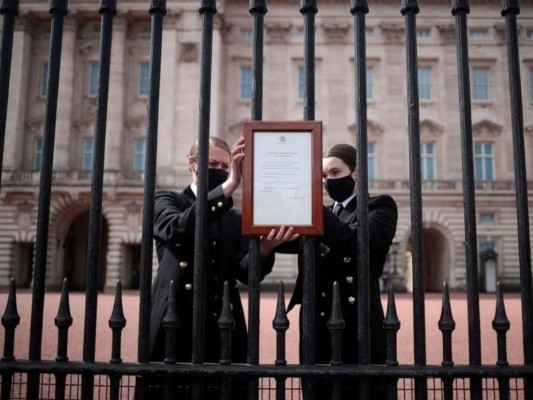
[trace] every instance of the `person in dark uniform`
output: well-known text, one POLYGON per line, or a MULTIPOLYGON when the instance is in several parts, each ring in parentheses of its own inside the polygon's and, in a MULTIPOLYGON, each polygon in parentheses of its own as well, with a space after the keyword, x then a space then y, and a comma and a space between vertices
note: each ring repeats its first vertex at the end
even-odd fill
MULTIPOLYGON (((325 190, 334 201, 332 205, 324 207, 324 235, 316 240, 315 302, 316 306, 315 351, 317 364, 328 364, 331 360, 331 337, 327 325, 331 310, 333 283, 338 282, 340 291, 341 307, 345 325, 342 335, 342 363, 347 364, 358 364, 357 325, 357 203, 356 184, 357 176, 355 147, 345 144, 339 144, 330 148, 323 157, 323 177, 325 190)), ((384 314, 380 298, 379 281, 390 245, 396 232, 397 218, 397 207, 395 202, 388 194, 369 198, 368 210, 370 296, 370 313, 371 363, 383 364, 386 359, 386 337, 383 328, 384 314)), ((288 307, 289 310, 302 302, 302 247, 299 241, 284 244, 274 251, 279 252, 299 253, 299 272, 293 294, 288 307)), ((325 399, 330 397, 331 386, 329 382, 316 380, 317 398, 325 399)), ((357 387, 349 382, 343 382, 343 398, 357 399, 357 387)), ((385 399, 385 393, 380 384, 374 384, 372 399, 385 399)))
MULTIPOLYGON (((248 283, 248 240, 241 235, 241 215, 233 209, 232 195, 241 182, 244 151, 244 138, 239 139, 231 149, 221 138, 209 137, 208 199, 208 249, 209 259, 206 279, 205 362, 220 362, 220 332, 218 326, 219 314, 222 308, 223 288, 225 280, 230 283, 230 300, 235 327, 232 331, 231 344, 232 363, 244 363, 247 359, 247 333, 244 314, 237 282, 248 283)), ((194 244, 197 188, 196 181, 198 147, 195 143, 187 157, 192 179, 191 185, 181 192, 160 191, 155 194, 155 214, 154 231, 159 267, 153 283, 151 320, 150 361, 163 361, 165 356, 165 330, 161 324, 167 309, 170 282, 174 281, 179 326, 177 334, 177 362, 192 362, 192 340, 194 260, 194 244)), ((261 239, 261 279, 272 270, 274 259, 272 249, 280 243, 297 238, 292 229, 280 229, 277 233, 273 231, 261 239)), ((206 397, 219 398, 216 391, 206 397)))

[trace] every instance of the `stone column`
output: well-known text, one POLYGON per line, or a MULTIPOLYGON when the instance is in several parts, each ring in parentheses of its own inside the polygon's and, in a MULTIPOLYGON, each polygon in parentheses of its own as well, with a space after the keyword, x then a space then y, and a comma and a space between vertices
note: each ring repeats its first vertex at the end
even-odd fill
POLYGON ((176 162, 177 157, 174 144, 175 132, 181 128, 177 126, 175 115, 176 93, 177 46, 178 40, 178 32, 177 28, 178 18, 178 14, 174 13, 168 13, 164 18, 162 51, 159 112, 158 147, 157 161, 158 167, 158 178, 164 180, 159 182, 163 184, 172 184, 171 180, 171 172, 176 162))
MULTIPOLYGON (((30 79, 30 69, 31 65, 30 56, 32 41, 31 35, 32 25, 32 19, 27 16, 22 16, 16 19, 13 43, 12 59, 10 77, 9 98, 8 103, 6 127, 6 133, 4 145, 3 170, 24 169, 22 162, 24 149, 25 122, 27 113, 27 108, 30 103, 28 96, 28 86, 30 79)), ((26 151, 33 151, 33 146, 26 146, 26 151)))
POLYGON ((121 170, 121 161, 124 156, 123 152, 131 147, 123 145, 122 140, 124 126, 125 110, 125 63, 126 35, 128 23, 128 15, 120 14, 114 18, 113 25, 112 47, 111 52, 107 118, 106 127, 105 166, 105 170, 115 172, 121 170))
MULTIPOLYGON (((78 19, 73 15, 68 15, 64 21, 60 74, 58 103, 57 110, 54 161, 54 170, 65 171, 69 169, 69 145, 72 129, 72 117, 74 97, 75 56, 76 42, 76 37, 78 25, 78 19)), ((78 72, 77 77, 81 76, 78 72)), ((83 75, 79 78, 83 79, 83 75)))
POLYGON ((221 76, 223 72, 224 65, 222 63, 222 36, 221 32, 222 22, 222 18, 219 13, 215 15, 213 30, 212 56, 211 97, 210 124, 210 136, 223 136, 222 118, 223 110, 221 102, 222 97, 223 97, 221 76))

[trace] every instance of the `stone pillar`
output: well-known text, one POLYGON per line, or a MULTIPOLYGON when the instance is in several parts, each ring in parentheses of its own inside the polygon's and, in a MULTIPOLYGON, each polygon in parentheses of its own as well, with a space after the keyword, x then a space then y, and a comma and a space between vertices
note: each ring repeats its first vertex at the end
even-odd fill
POLYGON ((105 166, 105 171, 119 171, 121 168, 121 161, 124 156, 123 151, 130 148, 129 146, 123 146, 122 139, 124 126, 125 110, 125 61, 126 35, 128 23, 127 15, 119 14, 114 18, 113 27, 112 46, 110 64, 110 72, 107 117, 106 127, 105 166))
POLYGON ((210 136, 224 136, 222 121, 223 108, 221 103, 223 95, 221 74, 222 76, 224 66, 222 62, 222 36, 221 32, 222 22, 222 17, 216 13, 214 21, 212 50, 211 95, 210 126, 210 136))
MULTIPOLYGON (((72 129, 72 117, 74 97, 75 56, 76 42, 76 36, 78 25, 78 19, 72 15, 68 15, 64 21, 62 49, 60 72, 59 91, 56 122, 55 149, 54 152, 54 170, 65 171, 69 169, 69 145, 72 129)), ((78 72, 77 77, 81 76, 78 72)))
POLYGON ((178 14, 172 13, 168 13, 164 18, 162 51, 159 112, 158 147, 157 161, 158 167, 158 177, 166 182, 159 182, 165 184, 172 184, 170 180, 172 174, 170 173, 175 165, 177 157, 174 144, 175 132, 181 127, 177 126, 175 115, 176 93, 177 48, 178 38, 177 22, 178 24, 178 14))
MULTIPOLYGON (((30 56, 32 41, 31 33, 32 23, 32 19, 27 16, 22 16, 16 19, 13 43, 12 59, 10 77, 9 98, 8 103, 6 127, 6 133, 4 145, 3 166, 3 170, 24 169, 22 162, 24 149, 25 121, 27 117, 27 108, 30 103, 28 100, 28 86, 30 79, 30 69, 31 65, 30 56)), ((33 151, 33 147, 26 145, 26 151, 33 151)))

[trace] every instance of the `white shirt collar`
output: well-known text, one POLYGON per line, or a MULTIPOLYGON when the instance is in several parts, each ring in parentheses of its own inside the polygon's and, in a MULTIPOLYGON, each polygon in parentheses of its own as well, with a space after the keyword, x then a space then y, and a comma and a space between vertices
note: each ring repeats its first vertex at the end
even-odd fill
POLYGON ((190 187, 196 198, 197 196, 197 185, 194 181, 193 183, 191 183, 190 187))
MULTIPOLYGON (((346 207, 350 202, 356 195, 357 194, 353 194, 342 202, 339 204, 342 204, 343 208, 347 208, 346 207)), ((339 202, 335 202, 334 205, 334 210, 338 203, 339 202)))

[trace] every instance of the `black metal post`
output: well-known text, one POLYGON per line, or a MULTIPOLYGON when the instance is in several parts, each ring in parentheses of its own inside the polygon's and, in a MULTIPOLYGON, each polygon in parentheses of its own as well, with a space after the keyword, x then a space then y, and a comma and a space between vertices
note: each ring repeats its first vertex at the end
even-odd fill
MULTIPOLYGON (((459 98, 462 151, 463 193, 465 211, 464 215, 466 264, 469 341, 469 364, 474 365, 481 365, 479 297, 477 239, 474 176, 470 88, 468 46, 467 14, 469 13, 469 5, 468 0, 452 0, 452 13, 455 17, 456 23, 456 38, 457 46, 459 98)), ((471 396, 473 400, 481 399, 482 384, 480 379, 471 378, 470 383, 471 396)))
MULTIPOLYGON (((94 156, 92 162, 92 175, 90 209, 89 226, 89 237, 87 259, 85 317, 83 352, 83 361, 92 362, 95 358, 96 330, 98 292, 98 269, 100 262, 101 227, 102 223, 102 205, 106 126, 108 97, 113 18, 116 13, 116 0, 100 0, 100 10, 101 20, 98 89, 94 144, 94 156)), ((92 399, 94 381, 92 375, 84 374, 82 378, 82 399, 92 399)))
POLYGON ((235 322, 232 315, 230 301, 229 282, 225 281, 224 285, 222 309, 218 321, 218 326, 220 330, 221 339, 220 362, 221 365, 227 365, 231 364, 231 332, 235 327, 235 322))
MULTIPOLYGON (((398 318, 396 309, 394 292, 391 284, 389 286, 387 310, 385 318, 383 322, 383 326, 386 332, 387 338, 387 356, 386 365, 393 367, 398 366, 397 355, 397 333, 400 328, 401 324, 398 318)), ((389 378, 387 381, 388 400, 397 400, 397 378, 389 378)))
MULTIPOLYGON (((151 321, 151 295, 153 244, 154 198, 155 191, 158 129, 160 80, 163 18, 166 13, 166 0, 151 0, 149 11, 151 15, 150 69, 148 112, 147 139, 145 166, 145 174, 142 235, 141 259, 140 294, 140 309, 139 316, 141 321, 151 321)), ((148 363, 149 357, 150 323, 139 324, 138 359, 139 363, 148 363)))
MULTIPOLYGON (((441 364, 444 366, 450 367, 454 365, 452 353, 452 333, 455 328, 455 322, 452 314, 449 294, 449 290, 447 282, 444 282, 443 287, 443 292, 441 316, 438 323, 439 329, 441 330, 443 338, 443 360, 441 364)), ((444 400, 453 400, 453 378, 446 377, 442 379, 444 387, 444 400)))
MULTIPOLYGON (((302 353, 301 360, 304 365, 310 365, 315 364, 315 274, 316 240, 312 237, 303 237, 303 288, 302 311, 302 320, 300 336, 302 353)), ((315 120, 315 63, 315 15, 318 11, 317 5, 315 0, 300 0, 300 12, 303 16, 304 28, 304 120, 315 120)), ((314 390, 315 385, 313 381, 309 379, 303 379, 302 383, 304 398, 312 400, 316 397, 314 390)))
MULTIPOLYGON (((420 141, 419 131, 420 124, 419 111, 418 76, 416 29, 416 15, 419 11, 417 0, 402 0, 401 12, 405 19, 406 45, 407 89, 408 97, 407 101, 408 117, 409 151, 410 162, 409 167, 410 174, 411 230, 411 236, 413 255, 413 297, 414 347, 415 365, 426 365, 426 349, 423 262, 422 258, 423 248, 422 217, 421 175, 420 164, 420 141)), ((427 382, 425 378, 416 378, 415 383, 415 400, 422 400, 427 398, 427 382)))
POLYGON ((0 59, 0 93, 3 93, 0 97, 0 189, 3 166, 4 143, 5 139, 9 92, 10 76, 15 19, 19 11, 19 0, 2 0, 0 7, 0 14, 3 15, 2 40, 0 53, 2 56, 0 59))
MULTIPOLYGON (((267 12, 267 4, 266 0, 250 0, 250 6, 249 10, 253 19, 252 78, 252 93, 251 120, 262 120, 263 83, 263 57, 264 35, 264 17, 267 12)), ((248 313, 249 324, 247 361, 250 365, 257 365, 259 362, 259 352, 260 334, 259 330, 260 298, 260 237, 251 237, 249 249, 250 256, 250 267, 248 275, 249 298, 248 313)), ((250 379, 248 386, 248 399, 257 399, 259 382, 257 379, 250 379)))
MULTIPOLYGON (((11 361, 15 360, 14 353, 15 327, 19 325, 20 321, 20 317, 17 310, 16 293, 16 282, 13 278, 10 283, 8 298, 5 311, 2 317, 1 322, 5 329, 4 340, 4 350, 2 358, 2 361, 11 361)), ((2 378, 2 386, 0 395, 2 400, 6 400, 11 398, 12 377, 13 373, 9 371, 1 374, 2 378)))
MULTIPOLYGON (((514 170, 516 193, 516 204, 518 227, 519 259, 522 308, 522 323, 524 358, 524 364, 533 365, 533 344, 531 340, 533 336, 533 324, 532 320, 533 306, 533 293, 531 263, 530 230, 529 222, 528 193, 525 154, 523 112, 521 84, 519 46, 517 16, 520 12, 518 0, 502 0, 502 14, 505 18, 507 37, 507 50, 512 130, 513 140, 514 170)), ((525 398, 533 397, 533 384, 532 380, 525 380, 525 398)))
POLYGON ((55 319, 55 324, 58 329, 58 345, 56 361, 59 362, 64 362, 68 361, 67 351, 68 347, 68 328, 73 324, 73 319, 70 312, 69 299, 69 295, 67 279, 65 278, 62 285, 62 291, 58 313, 55 319))
MULTIPOLYGON (((510 323, 506 315, 506 314, 502 290, 499 282, 497 283, 496 298, 496 306, 495 315, 492 322, 492 326, 497 334, 497 343, 498 355, 497 366, 507 367, 509 365, 507 360, 506 337, 506 333, 510 328, 510 323)), ((505 377, 498 377, 498 384, 500 399, 509 399, 509 378, 505 377)))
POLYGON ((178 315, 176 293, 175 284, 172 280, 169 285, 168 304, 166 312, 162 322, 162 325, 165 330, 165 355, 164 362, 167 364, 172 364, 177 362, 177 333, 180 323, 178 315))
MULTIPOLYGON (((56 121, 61 55, 64 17, 67 13, 68 0, 50 0, 51 27, 48 72, 48 80, 44 132, 44 136, 39 193, 34 272, 33 277, 33 287, 32 308, 30 332, 29 361, 39 361, 41 357, 45 286, 48 241, 49 221, 51 198, 52 175, 56 121)), ((39 395, 39 373, 33 372, 28 375, 28 399, 37 399, 39 395)))
MULTIPOLYGON (((272 323, 273 327, 276 331, 277 340, 276 343, 276 356, 275 365, 279 365, 282 366, 287 364, 286 357, 286 346, 285 348, 286 331, 289 327, 290 323, 287 317, 284 294, 284 283, 280 281, 278 288, 277 304, 275 317, 272 323)), ((276 399, 281 400, 285 399, 285 378, 276 378, 276 399)))
POLYGON ((121 354, 121 336, 123 328, 126 326, 126 320, 124 316, 122 304, 122 292, 121 281, 119 280, 116 285, 114 304, 113 308, 112 313, 108 322, 109 326, 112 330, 112 353, 110 361, 112 363, 122 363, 121 354))

